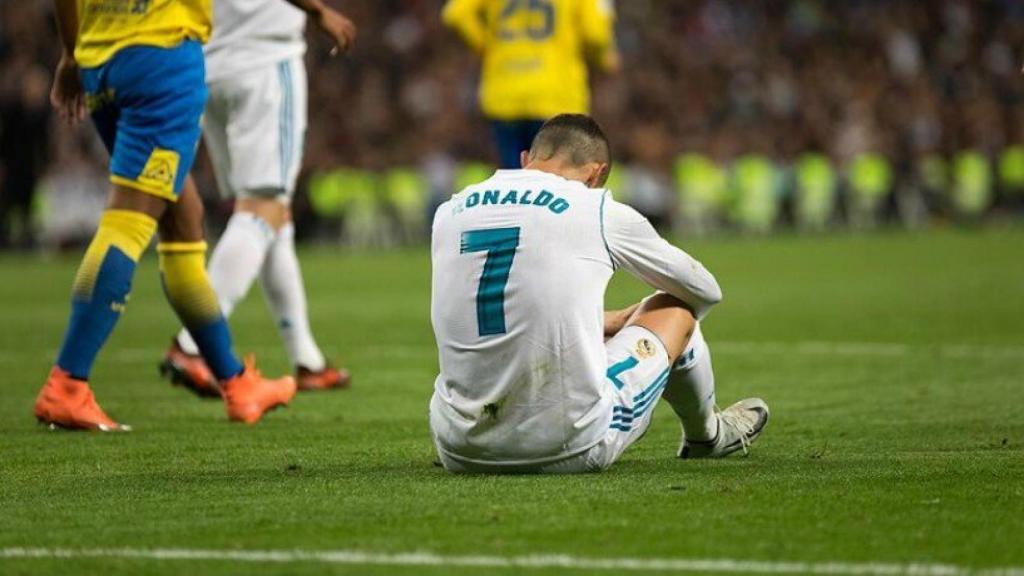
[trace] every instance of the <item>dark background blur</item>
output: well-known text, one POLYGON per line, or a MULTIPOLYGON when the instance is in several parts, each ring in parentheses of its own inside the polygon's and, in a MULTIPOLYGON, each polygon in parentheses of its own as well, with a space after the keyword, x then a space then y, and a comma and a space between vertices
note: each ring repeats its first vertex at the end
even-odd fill
MULTIPOLYGON (((626 64, 621 75, 594 77, 594 113, 611 137, 618 166, 609 186, 660 225, 693 234, 937 225, 947 222, 982 223, 1020 217, 1024 186, 1024 3, 1019 0, 816 1, 618 0, 617 40, 626 64)), ((309 31, 310 125, 296 214, 305 239, 371 246, 422 242, 432 208, 462 185, 488 175, 495 152, 476 105, 477 59, 440 23, 441 0, 348 0, 335 3, 361 27, 358 46, 343 58, 331 59, 324 39, 309 31)), ((105 153, 89 125, 73 130, 57 125, 46 100, 58 48, 49 0, 2 0, 0 8, 0 247, 65 247, 89 238, 106 193, 105 153)), ((195 170, 215 227, 224 211, 203 153, 195 170)))

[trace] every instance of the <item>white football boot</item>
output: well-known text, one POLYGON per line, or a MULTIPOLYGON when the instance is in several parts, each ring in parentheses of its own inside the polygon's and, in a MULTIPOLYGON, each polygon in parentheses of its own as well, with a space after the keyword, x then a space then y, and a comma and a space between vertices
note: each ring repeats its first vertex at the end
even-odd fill
POLYGON ((739 450, 747 454, 749 445, 758 437, 768 422, 769 412, 767 404, 759 398, 748 398, 740 401, 721 411, 715 410, 719 422, 718 431, 714 439, 706 441, 691 441, 684 437, 678 453, 679 457, 684 459, 695 458, 721 458, 739 450))

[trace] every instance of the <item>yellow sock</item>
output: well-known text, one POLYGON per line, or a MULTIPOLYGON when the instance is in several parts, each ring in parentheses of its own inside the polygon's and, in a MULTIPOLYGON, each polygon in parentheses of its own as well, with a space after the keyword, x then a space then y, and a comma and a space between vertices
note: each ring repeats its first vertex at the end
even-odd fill
POLYGON ((125 210, 107 210, 102 215, 96 232, 84 256, 75 278, 73 292, 76 298, 87 300, 91 297, 102 265, 111 247, 115 247, 133 262, 137 262, 156 232, 157 224, 156 220, 149 216, 140 212, 125 210))
POLYGON ((158 243, 159 259, 165 294, 184 325, 195 341, 206 362, 217 378, 223 380, 236 375, 242 371, 242 364, 233 353, 230 334, 205 268, 206 243, 201 241, 184 243, 158 243))
POLYGON ((166 295, 186 326, 209 323, 221 315, 216 295, 209 282, 205 268, 205 254, 207 247, 205 241, 184 243, 159 243, 157 247, 161 271, 166 295))

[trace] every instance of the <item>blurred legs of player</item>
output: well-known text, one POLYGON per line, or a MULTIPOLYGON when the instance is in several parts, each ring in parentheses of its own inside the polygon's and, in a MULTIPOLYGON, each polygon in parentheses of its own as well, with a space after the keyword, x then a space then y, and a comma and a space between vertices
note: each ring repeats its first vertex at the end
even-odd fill
POLYGON ((35 416, 42 422, 65 428, 111 430, 127 429, 107 416, 96 402, 87 381, 94 361, 127 304, 136 264, 159 229, 158 249, 162 281, 168 301, 199 343, 199 347, 217 379, 222 382, 228 418, 253 423, 272 407, 287 404, 296 391, 293 379, 264 380, 250 360, 243 366, 232 350, 231 337, 205 273, 201 201, 188 176, 199 135, 199 121, 206 96, 201 48, 197 42, 187 41, 172 49, 138 46, 123 49, 101 66, 80 71, 94 122, 111 155, 111 197, 73 284, 71 316, 58 359, 36 401, 35 416))
MULTIPOLYGON (((294 58, 272 65, 243 72, 209 82, 210 98, 206 111, 204 135, 222 194, 235 199, 235 211, 211 257, 209 274, 222 311, 228 316, 258 278, 302 390, 317 390, 348 387, 350 379, 348 372, 329 365, 311 333, 305 290, 295 246, 290 204, 300 166, 307 111, 305 68, 301 58, 294 58)), ((198 346, 184 329, 177 335, 161 366, 162 372, 201 396, 216 395, 216 381, 198 353, 198 346)))
POLYGON ((499 156, 500 168, 505 169, 521 169, 520 161, 521 153, 525 150, 529 150, 536 135, 543 124, 544 120, 531 119, 529 120, 491 120, 491 128, 499 156))

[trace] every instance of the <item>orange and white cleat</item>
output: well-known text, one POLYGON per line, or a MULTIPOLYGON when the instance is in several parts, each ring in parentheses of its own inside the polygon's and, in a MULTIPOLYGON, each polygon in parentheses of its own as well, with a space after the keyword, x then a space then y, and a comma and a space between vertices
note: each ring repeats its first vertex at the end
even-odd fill
POLYGON ((184 387, 200 397, 205 398, 219 398, 221 394, 220 387, 214 375, 200 355, 189 354, 182 350, 175 339, 159 366, 161 376, 169 378, 172 384, 184 387))
POLYGON ((285 376, 278 379, 265 379, 256 368, 254 359, 251 355, 245 358, 245 366, 242 373, 224 382, 221 387, 229 420, 254 424, 259 421, 266 412, 275 408, 287 405, 296 393, 296 383, 293 377, 285 376))
POLYGON ((54 366, 35 403, 34 412, 37 420, 54 428, 63 428, 72 430, 129 431, 130 427, 114 421, 99 407, 87 382, 76 379, 58 367, 54 366))
POLYGON ((347 369, 341 368, 335 368, 329 364, 323 369, 318 371, 314 371, 301 366, 296 369, 296 379, 299 390, 306 391, 340 389, 346 389, 350 387, 351 377, 350 373, 347 369))

